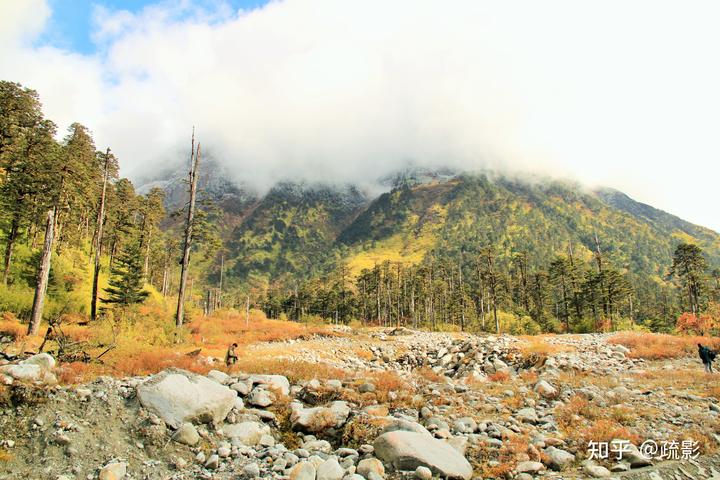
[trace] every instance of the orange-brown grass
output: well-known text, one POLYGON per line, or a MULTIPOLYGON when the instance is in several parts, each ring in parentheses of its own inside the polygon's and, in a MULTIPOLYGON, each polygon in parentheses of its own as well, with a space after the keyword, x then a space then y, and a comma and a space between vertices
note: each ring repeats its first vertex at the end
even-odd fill
POLYGON ((110 361, 112 372, 117 375, 125 375, 129 376, 153 374, 170 367, 174 367, 179 368, 197 373, 206 373, 214 367, 208 364, 198 357, 185 355, 172 348, 164 347, 155 347, 151 350, 146 350, 137 352, 121 360, 110 361))
POLYGON ((510 378, 510 374, 509 373, 504 371, 500 371, 495 373, 488 376, 488 380, 498 383, 503 383, 507 382, 510 378))
POLYGON ((11 313, 5 311, 0 317, 0 333, 8 335, 15 339, 19 339, 26 336, 28 326, 23 324, 11 313))
POLYGON ((540 335, 536 336, 524 336, 518 337, 525 341, 520 343, 518 347, 524 358, 542 357, 546 357, 554 354, 576 350, 575 348, 569 345, 549 343, 547 340, 549 336, 540 335))
POLYGON ((714 337, 684 336, 652 333, 630 332, 622 332, 611 337, 608 341, 610 343, 623 345, 631 350, 629 356, 633 358, 641 358, 651 360, 656 360, 678 358, 686 357, 697 353, 697 344, 700 343, 707 345, 716 350, 720 348, 720 338, 714 337))
POLYGON ((84 362, 71 362, 62 364, 61 364, 58 370, 58 381, 62 384, 72 384, 83 383, 103 374, 110 373, 110 369, 103 365, 86 363, 84 362))
POLYGON ((231 310, 224 310, 216 312, 210 317, 198 317, 192 320, 188 325, 192 340, 197 344, 202 345, 209 349, 222 350, 232 343, 245 344, 278 341, 301 338, 318 333, 331 334, 328 330, 321 326, 306 325, 302 323, 267 319, 262 311, 252 309, 250 313, 249 323, 246 323, 245 315, 231 310))
POLYGON ((502 403, 509 408, 516 410, 524 405, 524 397, 520 395, 515 395, 503 398, 502 403))
POLYGON ((635 445, 640 445, 642 438, 614 420, 608 419, 601 419, 594 422, 590 427, 580 430, 577 438, 583 445, 587 446, 591 441, 598 442, 610 442, 615 439, 628 441, 635 445))
POLYGON ((12 455, 4 449, 0 448, 0 462, 8 462, 12 459, 12 455))
POLYGON ((699 449, 697 453, 704 454, 711 454, 717 452, 718 448, 717 442, 704 432, 696 429, 691 430, 684 430, 678 440, 690 440, 696 442, 699 449))
POLYGON ((705 393, 705 396, 709 397, 713 397, 717 399, 720 399, 720 386, 709 386, 705 393))
POLYGON ((408 392, 411 388, 404 379, 394 371, 383 371, 374 373, 371 376, 371 382, 375 385, 376 389, 374 393, 378 401, 383 403, 389 401, 389 393, 392 391, 399 395, 399 394, 408 392))
POLYGON ((352 350, 354 355, 360 359, 368 361, 372 359, 373 357, 373 353, 368 350, 363 348, 357 347, 352 350))
POLYGON ((533 384, 537 382, 539 377, 536 371, 527 370, 523 370, 519 375, 521 379, 527 383, 529 383, 533 384))
POLYGON ((96 334, 90 327, 86 325, 69 324, 61 326, 62 333, 66 336, 71 340, 75 342, 90 341, 96 338, 96 334))

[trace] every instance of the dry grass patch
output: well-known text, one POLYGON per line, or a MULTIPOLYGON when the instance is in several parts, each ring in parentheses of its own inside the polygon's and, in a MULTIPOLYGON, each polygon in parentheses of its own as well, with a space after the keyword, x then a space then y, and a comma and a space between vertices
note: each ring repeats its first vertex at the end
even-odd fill
POLYGON ((707 345, 716 350, 720 348, 720 338, 712 337, 686 336, 635 332, 622 332, 611 337, 608 341, 609 343, 623 345, 631 350, 629 354, 630 358, 641 358, 651 360, 671 359, 697 355, 697 343, 707 345))
POLYGON ((0 317, 0 334, 8 335, 16 340, 25 337, 28 326, 21 323, 11 312, 4 312, 0 317))
POLYGON ((201 357, 185 355, 170 347, 156 347, 151 350, 144 350, 136 352, 121 359, 113 358, 112 352, 108 355, 112 358, 109 363, 113 373, 122 376, 136 376, 154 374, 170 367, 174 367, 201 374, 205 374, 215 366, 203 361, 201 357))
POLYGON ((445 381, 445 377, 442 375, 436 372, 426 365, 417 369, 415 369, 413 373, 418 377, 432 383, 441 383, 445 381))
POLYGON ((83 362, 73 362, 61 364, 58 370, 58 383, 70 385, 87 382, 101 375, 110 373, 109 368, 103 365, 95 364, 91 364, 83 362))
POLYGON ((241 356, 232 370, 246 373, 267 374, 277 374, 286 376, 293 382, 316 379, 320 380, 337 379, 342 380, 348 378, 348 373, 344 370, 322 363, 311 363, 306 361, 283 358, 259 357, 248 355, 241 356))
POLYGON ((546 357, 560 353, 567 352, 571 352, 576 350, 573 346, 562 344, 551 343, 547 340, 554 337, 547 335, 539 335, 537 336, 522 336, 518 338, 524 340, 518 346, 519 349, 524 358, 539 358, 546 357))
POLYGON ((8 462, 12 459, 12 455, 4 449, 0 448, 0 462, 8 462))
POLYGON ((270 342, 304 338, 317 334, 339 336, 339 334, 332 332, 322 325, 312 325, 296 322, 267 319, 262 311, 252 309, 250 313, 249 323, 247 322, 244 314, 233 310, 219 310, 209 317, 197 317, 187 324, 193 342, 211 349, 224 349, 233 342, 244 345, 262 342, 270 342))

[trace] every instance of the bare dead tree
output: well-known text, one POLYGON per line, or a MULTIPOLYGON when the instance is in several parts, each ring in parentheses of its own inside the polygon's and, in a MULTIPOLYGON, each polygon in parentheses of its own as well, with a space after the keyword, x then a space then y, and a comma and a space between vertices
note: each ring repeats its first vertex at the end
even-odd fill
POLYGON ((177 308, 176 317, 176 327, 182 327, 184 319, 184 305, 191 246, 197 186, 199 161, 200 159, 200 143, 195 151, 195 147, 194 128, 191 143, 191 168, 189 173, 190 189, 190 199, 186 224, 183 248, 183 254, 177 308))
POLYGON ((47 220, 44 244, 39 268, 37 278, 37 282, 32 309, 30 322, 28 328, 28 335, 36 335, 38 331, 42 316, 49 277, 51 262, 51 257, 54 234, 56 207, 52 207, 47 214, 47 220))

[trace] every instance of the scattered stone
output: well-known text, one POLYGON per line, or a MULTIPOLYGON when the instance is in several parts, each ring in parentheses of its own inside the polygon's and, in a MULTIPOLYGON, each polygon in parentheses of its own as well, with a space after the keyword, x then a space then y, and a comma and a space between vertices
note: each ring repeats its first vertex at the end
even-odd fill
POLYGON ((331 457, 320 465, 317 469, 316 476, 316 480, 342 480, 344 474, 344 470, 339 464, 335 457, 331 457))
POLYGON ((197 431, 194 425, 186 422, 181 425, 172 436, 173 440, 179 443, 187 445, 192 446, 196 445, 200 440, 200 436, 197 431))
POLYGON ((367 458, 360 461, 357 466, 356 472, 361 475, 367 478, 369 473, 373 472, 382 478, 385 474, 385 470, 383 465, 381 461, 376 458, 367 458))
POLYGON ((290 471, 288 476, 289 480, 316 480, 316 469, 314 465, 308 461, 302 461, 295 465, 290 471))
POLYGON ((415 470, 414 474, 415 478, 419 479, 420 480, 431 480, 433 475, 432 471, 428 468, 424 466, 418 466, 415 470))
POLYGON ((111 462, 102 468, 99 473, 99 480, 118 480, 122 479, 126 476, 127 468, 127 464, 123 462, 111 462))
POLYGON ((564 450, 551 446, 545 449, 544 452, 548 458, 547 463, 552 469, 557 470, 561 470, 571 464, 575 459, 574 455, 564 450))

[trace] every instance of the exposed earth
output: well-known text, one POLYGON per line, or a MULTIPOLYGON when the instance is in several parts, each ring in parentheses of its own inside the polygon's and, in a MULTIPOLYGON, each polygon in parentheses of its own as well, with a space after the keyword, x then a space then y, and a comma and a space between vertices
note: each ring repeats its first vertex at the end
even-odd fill
POLYGON ((368 480, 406 478, 502 478, 719 479, 720 459, 715 453, 720 441, 719 405, 714 380, 694 357, 655 361, 633 358, 632 350, 601 334, 534 337, 480 336, 387 329, 364 331, 338 329, 340 335, 253 345, 242 355, 277 359, 278 371, 263 375, 227 369, 218 359, 202 358, 201 362, 215 362, 207 376, 171 368, 150 377, 112 378, 103 376, 85 385, 53 385, 58 366, 46 353, 0 369, 4 384, 0 406, 0 479, 221 479, 266 478, 302 480, 368 480), (602 443, 625 439, 622 461, 614 454, 590 461, 589 441, 602 443), (668 448, 664 458, 649 458, 636 449, 649 439, 668 448), (697 458, 667 461, 670 453, 697 458))

